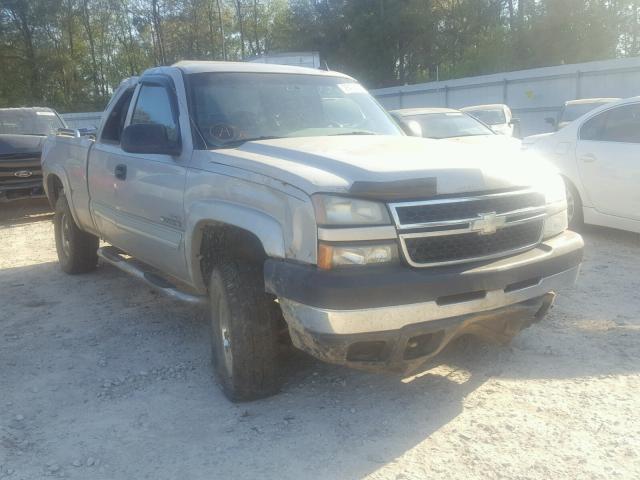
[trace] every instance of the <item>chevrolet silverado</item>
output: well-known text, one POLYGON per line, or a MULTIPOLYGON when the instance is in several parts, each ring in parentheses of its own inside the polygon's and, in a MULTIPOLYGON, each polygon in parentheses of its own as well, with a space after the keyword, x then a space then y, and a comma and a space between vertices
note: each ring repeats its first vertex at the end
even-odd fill
POLYGON ((42 154, 46 193, 55 210, 55 237, 60 266, 71 275, 95 270, 100 258, 179 300, 207 306, 210 316, 213 367, 222 389, 231 400, 250 400, 276 393, 280 382, 278 346, 284 340, 324 361, 377 371, 415 372, 455 338, 465 333, 503 342, 545 315, 558 287, 574 283, 582 257, 583 242, 579 235, 568 230, 564 184, 554 169, 515 150, 457 144, 407 136, 357 81, 340 73, 285 66, 218 62, 181 62, 172 66, 153 68, 122 83, 111 98, 95 138, 62 133, 47 140, 42 154))

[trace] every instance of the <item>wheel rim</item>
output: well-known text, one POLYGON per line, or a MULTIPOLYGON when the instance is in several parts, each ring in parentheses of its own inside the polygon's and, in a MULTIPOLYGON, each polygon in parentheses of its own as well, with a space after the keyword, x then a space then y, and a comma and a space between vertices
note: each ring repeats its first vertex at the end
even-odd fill
POLYGON ((219 357, 224 362, 224 366, 228 376, 232 376, 233 368, 232 341, 230 332, 229 319, 229 312, 227 303, 223 300, 222 295, 218 294, 216 299, 217 309, 216 308, 218 334, 220 341, 218 346, 216 347, 221 349, 219 357))
POLYGON ((62 213, 60 224, 61 228, 60 227, 61 244, 63 252, 66 257, 69 257, 71 249, 70 244, 70 231, 71 227, 70 223, 70 219, 66 212, 62 213))
POLYGON ((575 212, 575 199, 571 190, 567 185, 565 189, 566 190, 567 210, 567 212, 568 222, 571 223, 573 219, 575 212))

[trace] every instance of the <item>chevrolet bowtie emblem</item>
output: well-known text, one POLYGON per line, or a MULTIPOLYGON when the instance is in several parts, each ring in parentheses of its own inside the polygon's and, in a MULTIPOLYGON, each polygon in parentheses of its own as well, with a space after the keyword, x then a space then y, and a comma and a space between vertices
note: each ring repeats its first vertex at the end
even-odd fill
POLYGON ((473 221, 471 224, 471 230, 480 233, 481 235, 485 235, 494 234, 499 227, 504 226, 506 222, 506 218, 503 216, 499 216, 494 212, 490 213, 480 214, 478 219, 473 221))

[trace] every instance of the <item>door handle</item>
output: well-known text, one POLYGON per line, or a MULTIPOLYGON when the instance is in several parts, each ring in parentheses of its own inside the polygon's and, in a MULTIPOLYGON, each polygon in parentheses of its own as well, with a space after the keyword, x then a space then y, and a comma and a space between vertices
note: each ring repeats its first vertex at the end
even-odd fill
POLYGON ((122 180, 126 180, 127 172, 127 166, 123 164, 120 164, 115 167, 114 176, 118 179, 122 180))
POLYGON ((593 163, 597 161, 597 159, 595 155, 591 154, 585 154, 580 157, 580 160, 584 163, 593 163))

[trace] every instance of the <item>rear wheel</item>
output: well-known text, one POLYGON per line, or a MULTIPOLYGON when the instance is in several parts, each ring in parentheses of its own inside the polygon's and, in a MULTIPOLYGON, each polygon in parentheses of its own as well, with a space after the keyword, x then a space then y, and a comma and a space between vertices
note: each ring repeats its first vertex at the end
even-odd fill
POLYGON ((79 229, 74 220, 66 198, 62 193, 58 199, 55 206, 54 223, 54 228, 56 248, 60 265, 63 271, 70 274, 86 273, 95 269, 98 261, 97 251, 99 244, 99 239, 95 236, 85 232, 79 229))
POLYGON ((278 307, 270 296, 265 293, 262 268, 258 265, 231 260, 224 260, 213 269, 210 281, 211 334, 212 356, 214 371, 218 381, 225 395, 232 401, 248 401, 266 397, 275 394, 279 389, 279 383, 277 363, 278 347, 278 307))
POLYGON ((577 190, 569 180, 565 179, 565 186, 567 202, 567 212, 569 229, 578 230, 583 226, 583 212, 581 199, 577 190))

